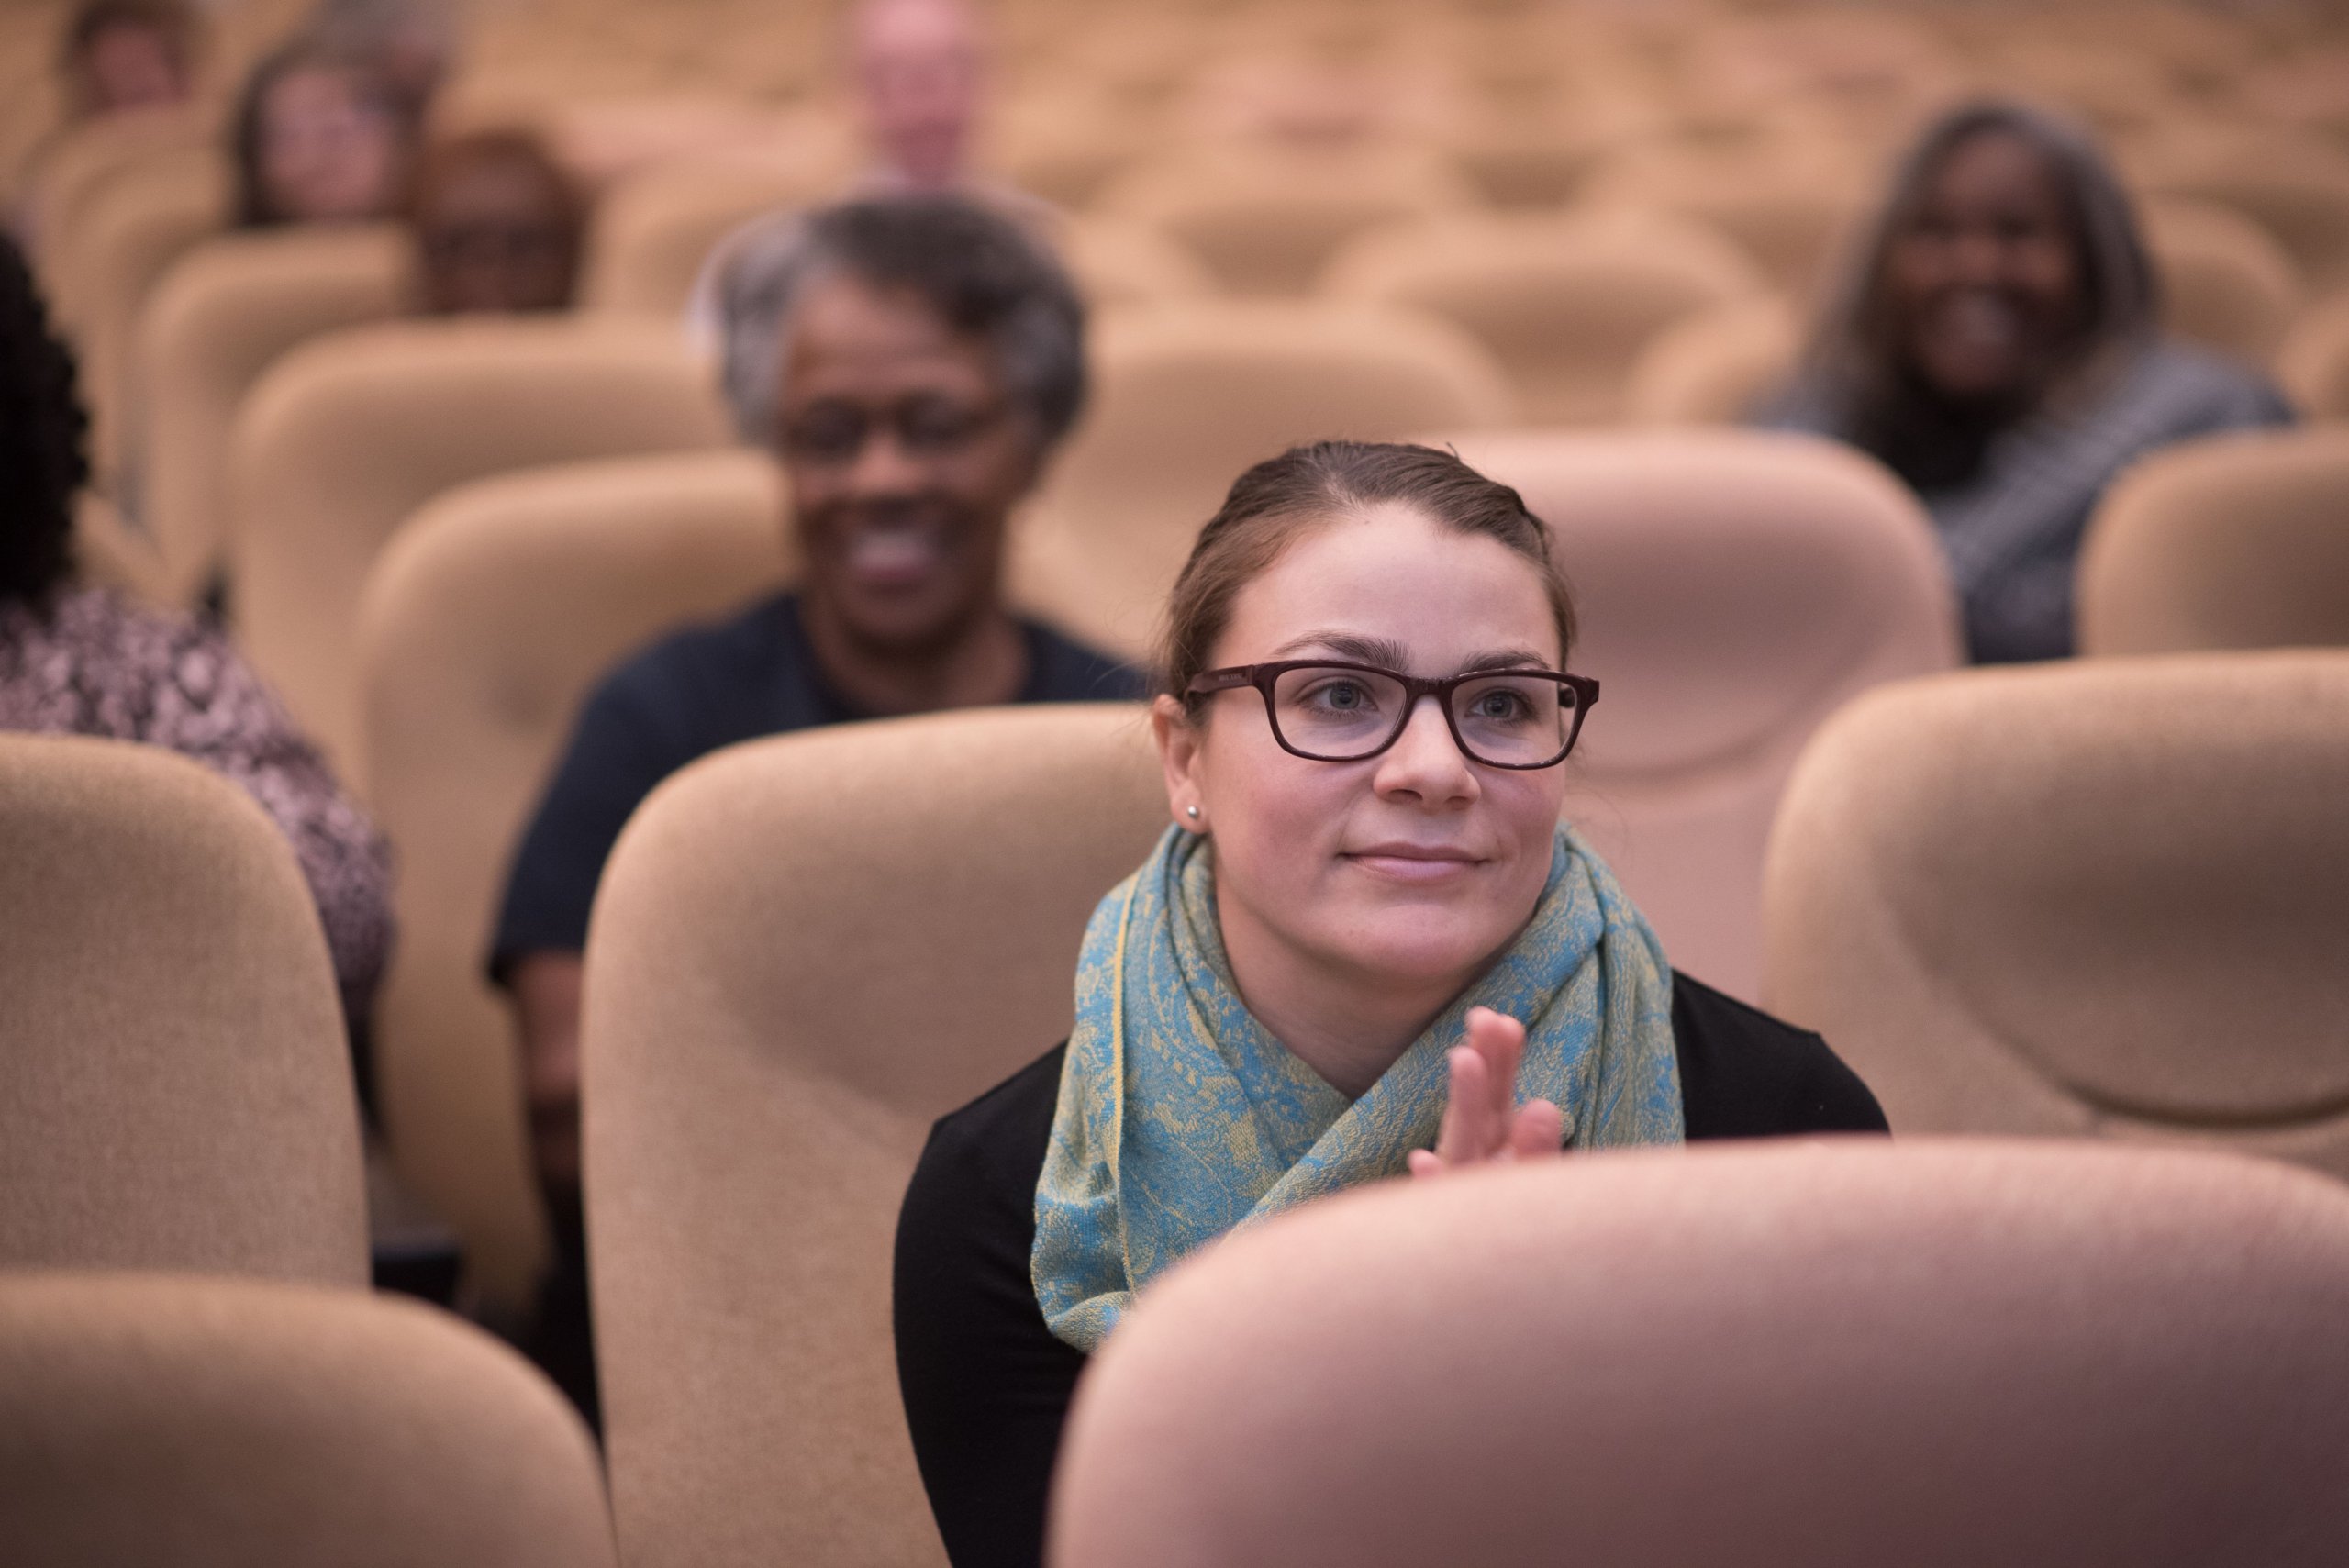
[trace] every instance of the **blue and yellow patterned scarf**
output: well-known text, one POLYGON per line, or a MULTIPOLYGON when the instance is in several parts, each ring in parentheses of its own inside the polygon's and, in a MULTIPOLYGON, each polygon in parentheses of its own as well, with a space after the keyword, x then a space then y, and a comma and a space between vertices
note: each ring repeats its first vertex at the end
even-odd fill
POLYGON ((1047 1323, 1057 1338, 1088 1353, 1108 1336, 1137 1291, 1163 1270, 1229 1229, 1329 1193, 1404 1172, 1408 1151, 1432 1146, 1446 1099, 1446 1051, 1464 1038, 1466 1008, 1488 1006, 1527 1024, 1519 1099, 1549 1098, 1562 1108, 1569 1148, 1678 1143, 1684 1130, 1670 1016, 1671 975, 1658 940, 1599 860, 1562 826, 1546 887, 1526 929, 1491 969, 1437 1019, 1360 1099, 1350 1102, 1274 1039, 1240 1001, 1219 934, 1211 840, 1171 828, 1148 862, 1100 903, 1087 929, 1076 979, 1075 1017, 1038 1197, 1030 1275, 1047 1323))

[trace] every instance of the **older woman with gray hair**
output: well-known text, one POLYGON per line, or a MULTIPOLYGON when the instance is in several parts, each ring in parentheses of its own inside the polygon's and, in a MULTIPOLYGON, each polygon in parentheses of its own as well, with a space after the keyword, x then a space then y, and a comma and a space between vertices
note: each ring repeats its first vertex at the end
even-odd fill
POLYGON ((2088 517, 2110 483, 2138 455, 2173 442, 2225 429, 2290 422, 2292 410, 2257 373, 2165 336, 2157 322, 2158 282, 2126 195, 2090 139, 2059 120, 2020 106, 1987 101, 1955 110, 1928 129, 1903 162, 1885 207, 1859 246, 1846 286, 1823 316, 1797 381, 1762 409, 1759 423, 1840 437, 1883 461, 1920 495, 1939 529, 1962 600, 1972 657, 1982 662, 2054 658, 2071 652, 2076 558, 2088 517))
POLYGON ((561 1241, 535 1346, 540 1360, 584 1405, 592 1402, 579 1214, 577 1034, 583 943, 599 872, 629 814, 665 776, 709 751, 748 739, 863 717, 1005 703, 1135 698, 1142 690, 1136 673, 1006 608, 1000 584, 1008 518, 1079 412, 1084 395, 1083 310, 1059 266, 1009 221, 959 197, 930 196, 852 202, 773 227, 734 257, 722 282, 724 383, 744 437, 774 449, 785 471, 801 578, 794 591, 764 599, 728 622, 672 634, 621 664, 593 695, 515 859, 488 967, 513 1001, 522 1038, 535 1158, 561 1241))

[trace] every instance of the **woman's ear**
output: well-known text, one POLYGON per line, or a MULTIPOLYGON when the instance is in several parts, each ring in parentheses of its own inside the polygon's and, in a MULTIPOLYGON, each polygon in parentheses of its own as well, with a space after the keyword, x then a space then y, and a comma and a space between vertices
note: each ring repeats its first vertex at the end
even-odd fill
POLYGON ((1152 732, 1160 753, 1171 815, 1177 826, 1195 832, 1205 829, 1205 807, 1198 772, 1201 734, 1175 698, 1162 694, 1153 700, 1151 716, 1152 732))

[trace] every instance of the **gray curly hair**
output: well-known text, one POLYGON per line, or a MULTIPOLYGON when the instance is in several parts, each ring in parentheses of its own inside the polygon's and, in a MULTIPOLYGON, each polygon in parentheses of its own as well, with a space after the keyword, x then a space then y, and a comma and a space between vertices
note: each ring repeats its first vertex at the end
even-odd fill
POLYGON ((783 336, 797 295, 812 278, 840 272, 881 287, 911 290, 954 329, 992 342, 1009 392, 1025 408, 1044 445, 1056 443, 1074 422, 1085 400, 1084 306, 1059 261, 1010 220, 973 201, 952 195, 862 199, 808 213, 780 214, 745 235, 721 266, 717 286, 723 389, 743 439, 764 445, 774 441, 784 389, 783 336))

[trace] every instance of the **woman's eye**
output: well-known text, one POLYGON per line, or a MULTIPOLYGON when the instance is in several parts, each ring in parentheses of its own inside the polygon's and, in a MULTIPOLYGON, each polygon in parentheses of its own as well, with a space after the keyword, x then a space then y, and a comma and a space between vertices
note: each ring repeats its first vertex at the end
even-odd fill
POLYGON ((1347 682, 1330 682, 1318 688, 1308 698, 1328 708, 1339 711, 1355 711, 1369 705, 1368 693, 1358 684, 1347 682))

